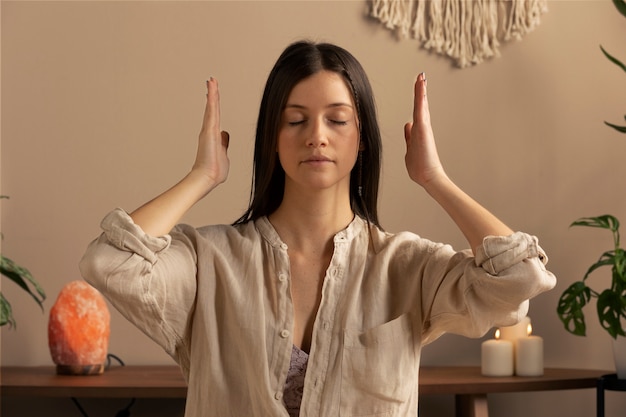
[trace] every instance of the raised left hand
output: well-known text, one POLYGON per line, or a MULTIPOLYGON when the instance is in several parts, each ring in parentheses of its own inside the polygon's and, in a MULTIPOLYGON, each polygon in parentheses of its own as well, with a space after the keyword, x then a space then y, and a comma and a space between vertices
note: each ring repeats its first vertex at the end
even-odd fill
POLYGON ((405 158, 405 162, 409 176, 415 182, 424 187, 441 176, 446 175, 438 155, 431 123, 427 95, 427 82, 424 72, 418 75, 414 88, 414 98, 413 121, 405 124, 404 131, 405 139, 407 148, 405 158))

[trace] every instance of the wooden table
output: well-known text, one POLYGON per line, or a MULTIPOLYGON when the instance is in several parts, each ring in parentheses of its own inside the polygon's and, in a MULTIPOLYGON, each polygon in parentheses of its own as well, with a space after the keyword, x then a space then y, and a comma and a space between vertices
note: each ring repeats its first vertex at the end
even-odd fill
POLYGON ((521 377, 517 376, 505 377, 486 377, 481 375, 480 367, 423 367, 420 371, 419 395, 432 394, 454 394, 456 405, 456 417, 488 417, 487 393, 504 393, 534 391, 583 389, 596 388, 598 379, 609 372, 605 370, 594 370, 546 368, 542 377, 521 377))
MULTIPOLYGON (((89 398, 185 398, 187 389, 180 370, 175 366, 122 366, 109 368, 104 374, 96 376, 68 376, 56 375, 54 367, 1 367, 1 396, 6 397, 66 397, 89 398)), ((488 417, 487 394, 495 393, 596 388, 598 377, 611 372, 606 370, 560 369, 550 368, 546 369, 543 377, 485 377, 480 374, 480 367, 422 367, 420 371, 419 395, 444 394, 454 394, 456 403, 456 416, 461 417, 488 417)))
POLYGON ((65 397, 88 398, 186 398, 187 387, 180 370, 177 366, 113 366, 100 375, 78 376, 57 375, 54 367, 18 367, 2 366, 0 375, 1 389, 0 395, 8 397, 65 397))

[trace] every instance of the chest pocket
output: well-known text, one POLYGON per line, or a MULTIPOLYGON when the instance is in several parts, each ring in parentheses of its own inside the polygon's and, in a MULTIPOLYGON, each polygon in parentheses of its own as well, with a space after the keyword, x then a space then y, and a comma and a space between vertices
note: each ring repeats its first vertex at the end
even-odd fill
POLYGON ((366 416, 370 415, 385 416, 404 415, 410 397, 416 391, 419 361, 413 339, 411 314, 405 314, 393 320, 362 333, 345 331, 342 364, 340 416, 366 416))

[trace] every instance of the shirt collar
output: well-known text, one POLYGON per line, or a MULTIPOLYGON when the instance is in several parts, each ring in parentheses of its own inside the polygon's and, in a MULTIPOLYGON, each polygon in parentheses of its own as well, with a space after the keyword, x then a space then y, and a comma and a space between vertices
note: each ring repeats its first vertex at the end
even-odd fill
MULTIPOLYGON (((285 245, 269 220, 266 215, 255 220, 255 225, 265 240, 274 247, 284 247, 285 245)), ((353 219, 346 228, 338 232, 334 237, 334 242, 349 242, 359 235, 365 227, 365 221, 359 216, 355 215, 353 219)))

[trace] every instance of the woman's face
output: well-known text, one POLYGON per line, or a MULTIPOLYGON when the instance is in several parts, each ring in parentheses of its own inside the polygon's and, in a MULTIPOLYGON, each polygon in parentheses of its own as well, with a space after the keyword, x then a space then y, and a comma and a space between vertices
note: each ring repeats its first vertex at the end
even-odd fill
POLYGON ((359 148, 359 129, 357 115, 352 96, 343 78, 337 73, 323 70, 301 81, 292 89, 282 114, 278 136, 277 149, 280 162, 285 172, 285 192, 289 191, 291 187, 302 187, 312 190, 332 190, 349 194, 350 173, 357 159, 359 148))

